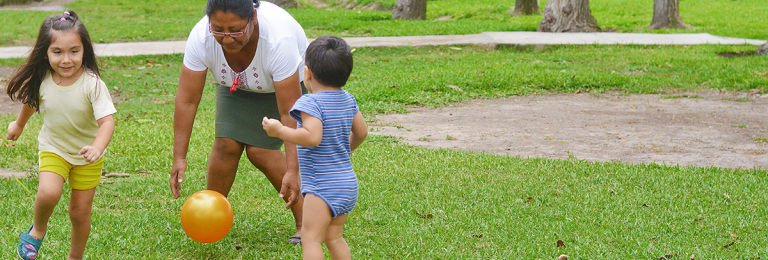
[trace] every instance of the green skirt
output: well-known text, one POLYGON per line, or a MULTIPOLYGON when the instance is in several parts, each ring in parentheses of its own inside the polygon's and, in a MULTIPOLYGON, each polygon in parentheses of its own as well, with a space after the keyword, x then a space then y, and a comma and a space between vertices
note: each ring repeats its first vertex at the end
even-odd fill
MULTIPOLYGON (((261 125, 262 118, 266 117, 280 120, 280 112, 277 107, 277 98, 274 93, 259 93, 248 91, 240 90, 230 93, 228 88, 230 87, 216 84, 216 137, 228 138, 244 144, 261 148, 275 150, 280 149, 283 145, 283 141, 278 138, 270 137, 261 125)), ((301 87, 302 93, 307 93, 304 82, 301 82, 301 87)))
MULTIPOLYGON (((216 101, 215 138, 228 138, 247 145, 268 149, 280 149, 284 142, 278 138, 269 137, 262 126, 262 117, 266 117, 280 120, 280 116, 275 93, 259 93, 241 90, 230 93, 228 86, 216 85, 216 101)), ((303 93, 307 93, 302 82, 301 84, 303 93)))

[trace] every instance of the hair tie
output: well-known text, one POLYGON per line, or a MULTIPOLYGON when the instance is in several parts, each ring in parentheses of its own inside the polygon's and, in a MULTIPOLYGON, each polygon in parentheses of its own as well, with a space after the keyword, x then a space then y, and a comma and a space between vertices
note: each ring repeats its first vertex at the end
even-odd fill
POLYGON ((66 20, 63 16, 62 18, 61 16, 60 21, 66 21, 66 20))
POLYGON ((68 16, 71 15, 70 12, 66 11, 63 13, 68 16))

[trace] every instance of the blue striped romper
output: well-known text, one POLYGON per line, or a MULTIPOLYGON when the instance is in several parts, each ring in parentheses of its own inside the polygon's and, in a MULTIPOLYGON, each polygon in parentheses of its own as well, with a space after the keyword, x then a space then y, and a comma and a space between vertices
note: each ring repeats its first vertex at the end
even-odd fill
POLYGON ((322 142, 316 147, 305 147, 297 145, 301 179, 301 195, 312 194, 324 200, 330 206, 333 218, 349 213, 353 209, 356 203, 358 192, 358 183, 350 159, 350 146, 349 139, 354 115, 358 113, 359 109, 353 96, 345 90, 337 90, 333 91, 325 91, 314 94, 305 94, 297 100, 290 111, 290 115, 299 122, 297 128, 302 126, 301 111, 322 120, 323 126, 322 142))

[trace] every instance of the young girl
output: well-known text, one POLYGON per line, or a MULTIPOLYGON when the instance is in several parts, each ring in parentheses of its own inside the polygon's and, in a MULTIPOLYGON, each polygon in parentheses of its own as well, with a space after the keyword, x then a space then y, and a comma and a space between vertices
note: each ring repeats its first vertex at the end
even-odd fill
POLYGON ((332 259, 351 259, 349 248, 342 236, 343 226, 356 202, 358 193, 358 184, 350 159, 351 153, 363 142, 367 135, 367 127, 353 96, 346 91, 341 89, 346 83, 353 67, 353 59, 350 48, 343 39, 333 36, 323 36, 318 38, 309 45, 306 54, 304 81, 306 87, 312 94, 304 95, 296 101, 289 114, 298 121, 298 129, 283 126, 280 120, 263 118, 262 124, 269 136, 278 137, 284 141, 297 144, 301 178, 301 192, 304 197, 303 214, 308 217, 303 218, 302 239, 303 259, 323 259, 324 255, 321 243, 325 242, 332 259))
POLYGON ((74 12, 68 11, 63 14, 46 18, 41 27, 35 46, 25 64, 16 72, 8 83, 7 94, 14 100, 19 100, 24 104, 16 120, 8 125, 7 140, 18 140, 30 116, 44 107, 43 125, 38 137, 39 147, 39 184, 34 206, 34 220, 32 225, 22 233, 16 250, 20 258, 27 260, 36 259, 46 233, 49 219, 62 194, 64 182, 68 182, 72 190, 68 214, 72 223, 71 244, 68 259, 82 259, 90 231, 92 203, 96 186, 100 183, 103 160, 102 156, 114 133, 114 121, 111 115, 116 112, 107 88, 100 76, 92 44, 87 30, 74 12))

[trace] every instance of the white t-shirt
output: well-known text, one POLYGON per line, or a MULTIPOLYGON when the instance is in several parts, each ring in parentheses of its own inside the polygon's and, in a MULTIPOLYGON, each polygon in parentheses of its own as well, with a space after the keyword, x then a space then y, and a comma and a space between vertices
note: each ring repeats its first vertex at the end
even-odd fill
POLYGON ((238 72, 229 67, 222 48, 209 31, 209 19, 206 15, 195 25, 190 34, 186 43, 185 52, 183 63, 188 69, 195 71, 201 71, 208 69, 219 84, 226 86, 232 86, 235 77, 239 77, 238 89, 255 92, 269 93, 274 92, 274 81, 281 81, 295 74, 298 68, 300 80, 303 80, 304 56, 308 45, 308 41, 302 27, 290 14, 281 8, 271 3, 263 1, 257 9, 257 20, 259 28, 259 38, 256 53, 251 63, 244 71, 238 72))
POLYGON ((72 165, 85 165, 89 164, 79 152, 84 146, 93 144, 99 129, 97 120, 116 113, 110 94, 104 82, 99 78, 88 72, 83 72, 76 82, 69 86, 60 86, 54 83, 50 74, 45 78, 40 87, 41 104, 43 108, 43 125, 38 136, 39 150, 52 152, 60 156, 72 165))

